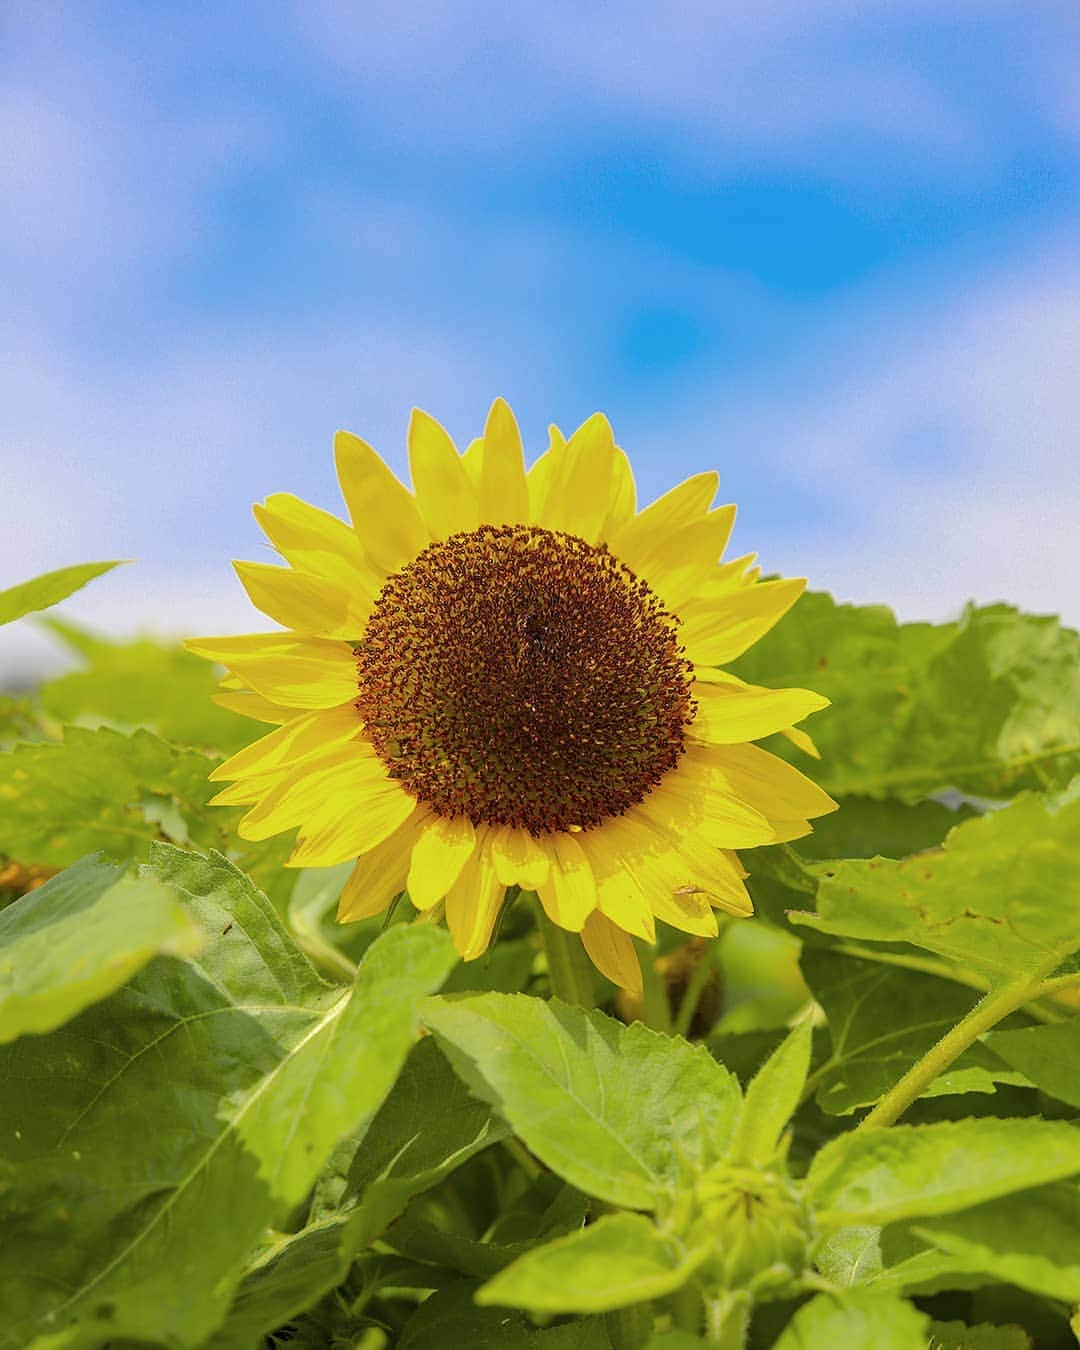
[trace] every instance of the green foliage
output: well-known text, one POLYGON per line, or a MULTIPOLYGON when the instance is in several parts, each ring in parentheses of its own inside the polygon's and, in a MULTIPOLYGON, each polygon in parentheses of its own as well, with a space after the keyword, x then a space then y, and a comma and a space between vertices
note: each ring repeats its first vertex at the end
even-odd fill
POLYGON ((664 1238, 651 1221, 639 1214, 625 1212, 604 1216, 588 1227, 536 1249, 495 1277, 479 1291, 478 1302, 554 1312, 601 1312, 670 1294, 685 1284, 700 1262, 700 1254, 688 1254, 677 1241, 664 1238))
POLYGON ((49 572, 0 592, 0 625, 5 625, 33 612, 46 609, 67 598, 97 577, 120 565, 118 560, 74 565, 49 572))
POLYGON ((211 664, 185 651, 181 645, 142 638, 128 642, 114 642, 54 618, 44 621, 49 629, 83 659, 83 666, 44 683, 38 693, 43 711, 59 723, 106 724, 122 730, 148 728, 171 742, 229 753, 270 729, 216 705, 211 698, 217 691, 217 680, 211 664))
POLYGON ((885 1224, 901 1219, 951 1213, 1017 1191, 1080 1173, 1080 1132, 1067 1123, 1030 1119, 983 1119, 851 1132, 829 1141, 816 1155, 807 1176, 808 1195, 822 1225, 885 1224))
POLYGON ((157 955, 196 955, 202 946, 202 932, 170 888, 149 875, 138 878, 125 869, 88 858, 64 871, 0 914, 0 1045, 23 1034, 49 1032, 121 986, 157 955))
POLYGON ((901 1299, 885 1293, 862 1291, 841 1297, 830 1294, 820 1294, 797 1311, 776 1345, 776 1350, 835 1350, 839 1347, 873 1346, 875 1350, 925 1350, 929 1318, 901 1299))
POLYGON ((707 1344, 763 1349, 1008 1350, 1068 1343, 1068 1310, 1080 1302, 1080 777, 1080 641, 1054 621, 992 605, 944 625, 897 625, 887 611, 810 596, 738 664, 748 680, 820 689, 834 701, 809 727, 825 758, 798 764, 839 796, 841 808, 795 844, 744 852, 759 919, 730 925, 705 953, 662 926, 646 1011, 663 1033, 632 1019, 641 1007, 596 980, 607 1013, 534 996, 553 984, 528 896, 511 907, 494 949, 478 961, 459 964, 441 926, 402 902, 384 933, 377 918, 339 927, 333 916, 349 868, 284 869, 289 839, 246 845, 234 830, 243 808, 210 807, 212 766, 268 729, 214 705, 215 671, 169 642, 112 642, 48 619, 82 666, 0 706, 0 841, 0 1349, 65 1350, 136 1344, 182 1350, 442 1350, 455 1346, 515 1350, 685 1350, 707 1344))
MULTIPOLYGON (((856 958, 825 948, 806 948, 800 963, 808 986, 826 1014, 832 1053, 815 1068, 816 1101, 824 1111, 840 1115, 877 1102, 889 1088, 971 1009, 979 996, 971 989, 916 970, 856 958)), ((975 1044, 933 1082, 923 1096, 994 1092, 997 1082, 1024 1084, 1029 1080, 986 1046, 975 1044)))
POLYGON ((155 853, 153 873, 176 889, 209 936, 204 953, 195 960, 158 959, 120 991, 47 1036, 17 1042, 4 1051, 0 1074, 19 1086, 0 1103, 0 1139, 4 1144, 0 1220, 8 1239, 0 1256, 0 1304, 8 1315, 2 1344, 23 1345, 33 1330, 72 1328, 73 1344, 128 1337, 196 1345, 222 1320, 245 1258, 266 1226, 301 1201, 337 1141, 372 1117, 394 1082, 412 1036, 417 1000, 442 981, 454 960, 447 936, 434 928, 394 929, 370 950, 351 989, 326 986, 293 946, 269 904, 229 863, 162 848, 155 853))
POLYGON ((836 796, 856 795, 913 802, 947 786, 988 797, 1011 795, 1022 788, 1063 787, 1080 769, 1080 637, 1053 618, 1027 615, 1003 604, 967 609, 959 622, 939 625, 897 623, 887 607, 840 605, 824 593, 807 593, 788 618, 742 657, 735 668, 742 677, 757 684, 811 688, 829 697, 832 706, 813 718, 812 734, 823 755, 815 776, 836 796))
POLYGON ((818 890, 816 914, 795 914, 796 921, 828 934, 872 942, 905 942, 974 971, 993 984, 1057 965, 1080 948, 1080 790, 1049 799, 1026 794, 1006 808, 956 826, 940 851, 918 854, 897 862, 881 859, 846 861, 826 871, 818 890))
POLYGON ((734 1129, 740 1098, 737 1081, 701 1048, 669 1039, 636 1023, 629 1027, 580 1009, 524 996, 489 994, 429 1000, 422 1015, 474 1092, 495 1107, 537 1157, 566 1180, 615 1205, 652 1210, 675 1195, 691 1164, 703 1165, 726 1150, 734 1129))
POLYGON ((207 805, 213 787, 205 780, 214 763, 199 751, 174 747, 145 730, 128 736, 112 730, 67 727, 62 741, 20 745, 0 756, 0 851, 22 860, 62 867, 97 849, 117 860, 144 857, 152 840, 211 847, 225 843, 224 820, 207 805))

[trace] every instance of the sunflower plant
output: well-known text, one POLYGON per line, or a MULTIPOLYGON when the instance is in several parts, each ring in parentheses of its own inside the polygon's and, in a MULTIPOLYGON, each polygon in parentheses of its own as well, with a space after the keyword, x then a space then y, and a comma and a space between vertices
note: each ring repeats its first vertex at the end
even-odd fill
MULTIPOLYGON (((557 430, 529 468, 514 415, 500 399, 463 454, 433 417, 415 412, 408 433, 411 491, 365 441, 340 432, 334 450, 348 521, 281 493, 254 508, 279 561, 236 563, 241 582, 274 629, 242 637, 114 642, 49 614, 39 620, 77 657, 74 668, 30 691, 0 693, 0 1347, 92 1347, 635 1350, 1066 1346, 1080 1323, 1080 638, 1053 620, 994 604, 942 625, 898 625, 885 607, 842 605, 796 581, 762 577, 752 555, 725 558, 735 508, 715 505, 717 476, 700 473, 639 510, 630 463, 600 414, 566 438, 557 430)), ((0 590, 0 624, 42 612, 115 566, 92 562, 0 590)))

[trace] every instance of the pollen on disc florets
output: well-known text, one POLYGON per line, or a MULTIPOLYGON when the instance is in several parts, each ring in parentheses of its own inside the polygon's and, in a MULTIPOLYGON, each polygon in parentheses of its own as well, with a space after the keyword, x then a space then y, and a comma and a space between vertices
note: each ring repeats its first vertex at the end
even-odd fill
POLYGON ((679 760, 695 706, 691 698, 692 668, 677 641, 676 622, 648 586, 603 548, 568 534, 530 526, 484 526, 432 544, 384 583, 357 651, 359 693, 356 703, 374 747, 395 779, 440 815, 522 827, 534 834, 593 826, 639 802, 679 760))

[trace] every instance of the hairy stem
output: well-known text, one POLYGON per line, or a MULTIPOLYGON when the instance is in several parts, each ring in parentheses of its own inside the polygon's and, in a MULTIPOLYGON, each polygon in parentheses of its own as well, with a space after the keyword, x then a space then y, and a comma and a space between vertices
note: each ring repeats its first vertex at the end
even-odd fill
POLYGON ((706 1303, 706 1344, 725 1350, 744 1350, 748 1334, 751 1306, 749 1295, 740 1291, 708 1299, 706 1303))
POLYGON ((539 927, 547 961, 552 993, 563 1001, 576 1006, 587 1008, 595 1006, 592 966, 578 934, 568 932, 552 922, 540 908, 539 915, 539 927))
POLYGON ((888 1126, 893 1124, 942 1072, 982 1035, 1005 1017, 1045 992, 1046 976, 1060 958, 1055 958, 1035 972, 1009 982, 986 994, 974 1008, 913 1065, 873 1109, 860 1122, 856 1129, 888 1126))

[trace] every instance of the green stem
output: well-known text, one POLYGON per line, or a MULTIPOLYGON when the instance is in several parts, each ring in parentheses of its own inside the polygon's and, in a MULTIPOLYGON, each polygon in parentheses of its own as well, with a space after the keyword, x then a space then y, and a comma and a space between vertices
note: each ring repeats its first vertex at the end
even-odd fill
POLYGON ((706 1306, 706 1344, 717 1347, 721 1350, 745 1350, 751 1310, 751 1300, 746 1292, 725 1293, 718 1298, 708 1299, 706 1306))
MULTIPOLYGON (((988 980, 977 973, 941 960, 902 953, 886 951, 852 942, 837 943, 836 950, 860 959, 930 974, 984 993, 991 987, 988 980)), ((1036 1020, 1048 1023, 1063 1020, 1063 1014, 1030 1002, 1023 1010, 1036 1020)), ((1047 981, 1040 992, 1040 997, 1054 995, 1058 982, 1047 981)), ((1070 977, 1062 977, 1067 982, 1070 977)))
POLYGON ((552 922, 540 908, 539 915, 539 927, 546 957, 552 993, 565 1002, 581 1007, 590 1008, 595 1006, 592 966, 578 934, 568 932, 552 922))
POLYGON ((643 980, 642 1019, 648 1027, 666 1034, 671 1034, 672 1027, 671 1012, 666 981, 656 967, 656 951, 651 944, 635 939, 643 980))
POLYGON ((718 948, 718 943, 710 943, 702 952, 687 984, 674 1021, 673 1030, 675 1035, 684 1037, 688 1035, 696 1011, 709 979, 714 969, 714 954, 718 948))
POLYGON ((605 1325, 613 1350, 643 1350, 650 1340, 654 1324, 651 1303, 640 1303, 608 1312, 605 1316, 605 1325))
POLYGON ((1042 994, 1049 983, 1045 977, 1060 958, 1056 957, 1034 973, 1010 982, 989 993, 958 1023, 948 1032, 910 1069, 860 1122, 856 1129, 890 1126, 925 1091, 928 1086, 983 1034, 1009 1014, 1042 994))

